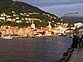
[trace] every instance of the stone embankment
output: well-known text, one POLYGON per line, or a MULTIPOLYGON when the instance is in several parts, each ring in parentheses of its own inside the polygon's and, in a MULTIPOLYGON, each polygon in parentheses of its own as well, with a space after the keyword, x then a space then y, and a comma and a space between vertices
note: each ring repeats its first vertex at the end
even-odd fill
POLYGON ((79 48, 72 50, 74 49, 69 48, 68 50, 69 51, 63 54, 63 59, 62 57, 61 62, 83 62, 83 48, 79 48))

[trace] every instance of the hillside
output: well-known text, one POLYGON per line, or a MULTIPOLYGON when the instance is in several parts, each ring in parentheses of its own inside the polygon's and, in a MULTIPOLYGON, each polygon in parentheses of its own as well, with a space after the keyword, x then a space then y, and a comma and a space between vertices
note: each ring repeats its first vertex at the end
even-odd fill
MULTIPOLYGON (((11 16, 11 18, 14 18, 19 17, 20 19, 18 20, 23 20, 20 18, 35 18, 43 21, 42 22, 40 25, 40 21, 35 21, 35 22, 37 25, 46 26, 49 20, 51 23, 52 21, 52 25, 57 22, 60 22, 60 18, 53 14, 51 14, 47 12, 43 11, 40 9, 29 4, 22 2, 18 1, 6 0, 0 0, 0 14, 4 13, 11 16), (13 16, 14 13, 16 16, 13 16), (25 15, 20 15, 23 14, 25 15)), ((23 21, 25 21, 24 19, 23 21)), ((30 25, 30 24, 29 23, 29 25, 30 25)))
POLYGON ((6 7, 10 6, 10 3, 11 5, 13 1, 11 0, 0 0, 0 12, 2 12, 3 8, 6 7))
MULTIPOLYGON (((17 1, 13 2, 12 0, 0 0, 0 13, 4 12, 5 13, 11 15, 13 14, 10 12, 14 11, 18 14, 21 13, 34 13, 32 12, 39 13, 41 15, 43 15, 43 13, 48 14, 53 17, 58 17, 54 15, 41 10, 38 8, 26 3, 17 1)), ((38 14, 38 16, 39 16, 39 15, 38 14)), ((47 17, 47 16, 46 15, 46 17, 47 17)), ((43 16, 43 18, 44 18, 44 17, 43 16)))

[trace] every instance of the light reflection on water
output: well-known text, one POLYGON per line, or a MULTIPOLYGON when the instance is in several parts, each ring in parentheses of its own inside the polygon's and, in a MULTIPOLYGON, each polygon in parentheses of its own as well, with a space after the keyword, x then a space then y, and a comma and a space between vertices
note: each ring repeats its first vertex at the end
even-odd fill
POLYGON ((63 37, 43 37, 39 38, 24 38, 26 39, 22 38, 18 39, 8 40, 1 39, 0 42, 0 61, 5 62, 58 62, 58 59, 59 61, 61 57, 62 58, 63 53, 67 51, 67 48, 69 48, 71 44, 71 38, 63 37))

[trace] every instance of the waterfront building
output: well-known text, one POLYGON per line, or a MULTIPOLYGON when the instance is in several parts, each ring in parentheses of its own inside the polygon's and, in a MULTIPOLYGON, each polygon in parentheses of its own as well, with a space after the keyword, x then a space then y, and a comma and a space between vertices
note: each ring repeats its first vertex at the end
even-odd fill
POLYGON ((60 34, 63 33, 63 27, 60 26, 56 27, 60 30, 60 34))
POLYGON ((27 27, 26 29, 25 27, 25 35, 30 35, 31 33, 31 28, 27 27))
POLYGON ((6 35, 6 31, 2 30, 1 32, 1 36, 6 35))
POLYGON ((6 26, 1 26, 1 30, 0 28, 2 35, 4 35, 6 34, 6 26))
POLYGON ((79 23, 81 22, 77 23, 74 23, 74 25, 77 29, 78 28, 82 26, 83 26, 83 23, 79 23))
POLYGON ((55 34, 59 34, 60 33, 60 29, 56 28, 52 28, 52 32, 55 34))
POLYGON ((45 36, 51 36, 52 31, 48 26, 46 27, 42 27, 43 33, 45 36))
POLYGON ((24 36, 25 34, 25 32, 23 28, 19 28, 18 33, 16 33, 20 36, 24 36))
POLYGON ((1 26, 1 30, 4 31, 6 31, 6 26, 1 26))
POLYGON ((45 34, 45 32, 43 28, 38 28, 36 31, 36 33, 39 35, 37 36, 41 36, 45 34))
POLYGON ((17 35, 18 31, 18 27, 10 27, 11 31, 12 29, 13 35, 17 35))
POLYGON ((7 30, 6 28, 6 32, 5 35, 12 35, 13 33, 13 32, 9 27, 7 30))

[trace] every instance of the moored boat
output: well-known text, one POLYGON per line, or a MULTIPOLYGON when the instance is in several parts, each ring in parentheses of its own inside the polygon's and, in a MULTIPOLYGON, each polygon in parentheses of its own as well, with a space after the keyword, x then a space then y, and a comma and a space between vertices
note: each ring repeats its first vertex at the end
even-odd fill
POLYGON ((7 36, 3 36, 0 38, 7 39, 11 39, 13 38, 9 35, 7 36))

